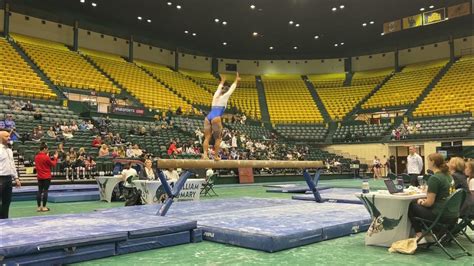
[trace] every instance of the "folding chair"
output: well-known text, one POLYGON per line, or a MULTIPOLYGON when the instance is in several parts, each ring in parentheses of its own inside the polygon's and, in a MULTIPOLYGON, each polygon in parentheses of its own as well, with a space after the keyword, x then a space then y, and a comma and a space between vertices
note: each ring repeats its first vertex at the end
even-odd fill
POLYGON ((453 222, 442 221, 443 216, 447 210, 454 210, 459 212, 461 205, 464 201, 466 196, 466 192, 462 189, 458 189, 452 194, 448 198, 434 221, 428 220, 418 217, 413 218, 418 221, 422 224, 423 228, 422 236, 418 239, 418 243, 423 237, 430 235, 435 241, 434 243, 429 243, 425 246, 428 248, 432 245, 435 245, 439 247, 453 260, 459 257, 466 255, 471 256, 471 255, 457 240, 453 235, 452 231, 455 226, 457 219, 453 219, 453 222), (458 254, 452 255, 443 245, 443 241, 445 244, 447 240, 452 240, 463 252, 458 254), (440 235, 439 238, 434 231, 436 230, 440 235))
POLYGON ((213 174, 213 175, 209 177, 205 183, 204 183, 200 193, 201 195, 205 196, 210 195, 208 196, 213 196, 210 192, 211 192, 215 195, 214 196, 219 196, 218 195, 214 190, 213 188, 215 181, 216 177, 217 179, 217 174, 213 174))

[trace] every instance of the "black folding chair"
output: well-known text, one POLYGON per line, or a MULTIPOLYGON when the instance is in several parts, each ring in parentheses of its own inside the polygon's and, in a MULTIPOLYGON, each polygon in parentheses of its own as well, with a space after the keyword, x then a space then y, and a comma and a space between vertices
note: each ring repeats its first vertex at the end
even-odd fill
POLYGON ((214 188, 215 179, 217 178, 217 174, 213 174, 213 175, 209 177, 205 183, 204 183, 200 193, 201 195, 205 196, 209 195, 210 196, 218 196, 218 194, 214 191, 213 186, 214 188), (211 193, 212 191, 213 195, 211 193))
POLYGON ((467 255, 472 256, 458 241, 454 236, 452 232, 454 230, 457 219, 451 219, 451 221, 448 221, 442 218, 448 210, 453 211, 459 212, 461 206, 464 201, 466 196, 466 192, 462 189, 458 189, 452 194, 448 198, 434 221, 429 220, 418 217, 413 218, 418 221, 422 224, 423 228, 422 236, 417 240, 419 241, 426 236, 431 236, 435 242, 426 244, 426 248, 428 248, 432 245, 435 245, 439 247, 453 260, 459 257, 467 255), (443 243, 447 243, 447 240, 451 240, 464 252, 457 254, 453 255, 444 247, 443 243))

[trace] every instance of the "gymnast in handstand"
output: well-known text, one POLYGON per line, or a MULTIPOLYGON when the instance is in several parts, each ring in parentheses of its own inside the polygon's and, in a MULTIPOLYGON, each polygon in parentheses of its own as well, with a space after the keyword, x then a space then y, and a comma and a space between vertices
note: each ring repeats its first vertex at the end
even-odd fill
POLYGON ((214 145, 214 160, 220 160, 219 154, 222 137, 222 115, 223 115, 229 99, 232 94, 236 88, 238 83, 240 80, 239 74, 237 72, 234 83, 230 87, 225 84, 225 78, 220 74, 220 83, 218 86, 217 90, 214 94, 212 102, 212 107, 210 113, 206 117, 204 121, 204 130, 205 138, 203 142, 203 152, 202 159, 208 159, 208 150, 209 144, 211 137, 214 137, 215 142, 214 145))

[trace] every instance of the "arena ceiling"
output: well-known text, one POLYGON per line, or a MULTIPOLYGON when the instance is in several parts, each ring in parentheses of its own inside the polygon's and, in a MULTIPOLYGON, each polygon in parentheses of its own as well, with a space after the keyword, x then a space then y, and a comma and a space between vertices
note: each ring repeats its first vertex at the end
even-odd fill
POLYGON ((406 30, 381 36, 383 23, 419 13, 423 7, 426 11, 465 2, 467 0, 6 0, 10 1, 12 10, 33 15, 37 14, 43 18, 72 25, 73 21, 78 19, 81 28, 121 37, 133 35, 136 40, 170 49, 177 49, 213 56, 235 58, 317 58, 340 57, 384 51, 448 39, 450 35, 457 37, 473 34, 473 16, 467 16, 432 25, 406 30))

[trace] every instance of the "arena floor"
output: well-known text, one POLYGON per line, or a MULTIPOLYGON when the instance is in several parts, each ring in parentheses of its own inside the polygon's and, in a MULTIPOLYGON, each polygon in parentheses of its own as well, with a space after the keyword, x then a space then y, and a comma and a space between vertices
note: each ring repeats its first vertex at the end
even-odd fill
MULTIPOLYGON (((457 265, 473 265, 473 257, 462 257, 453 262, 438 248, 434 247, 427 251, 419 251, 414 255, 390 254, 386 248, 364 246, 364 232, 350 236, 326 241, 274 253, 269 253, 231 246, 205 241, 200 243, 183 245, 118 256, 81 263, 79 265, 150 265, 154 264, 187 265, 280 265, 284 262, 290 262, 294 265, 313 265, 317 264, 330 265, 445 265, 449 263, 457 265)), ((231 198, 248 196, 266 198, 277 198, 290 199, 292 194, 278 193, 265 193, 266 188, 261 185, 225 185, 215 188, 220 197, 207 198, 204 200, 210 200, 218 198, 231 198)), ((51 214, 81 213, 103 208, 111 208, 123 206, 123 203, 87 202, 78 202, 76 203, 50 203, 51 214)), ((44 215, 44 213, 36 213, 34 201, 21 201, 12 203, 11 217, 22 217, 44 215)), ((335 187, 345 187, 360 188, 360 180, 333 180, 329 181, 321 181, 320 185, 329 185, 335 187)), ((371 189, 384 188, 383 181, 371 181, 371 189)), ((464 238, 460 237, 461 243, 472 251, 474 246, 464 238)))

